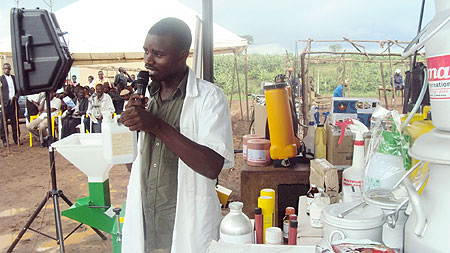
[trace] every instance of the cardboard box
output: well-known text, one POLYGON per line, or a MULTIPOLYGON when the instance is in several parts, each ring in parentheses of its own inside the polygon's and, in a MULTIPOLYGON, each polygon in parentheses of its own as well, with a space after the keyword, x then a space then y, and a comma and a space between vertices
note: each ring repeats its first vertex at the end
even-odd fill
POLYGON ((341 133, 340 127, 338 127, 331 125, 327 125, 326 132, 327 140, 327 160, 332 164, 338 167, 345 166, 349 166, 352 164, 353 152, 354 135, 348 129, 345 133, 342 143, 339 146, 338 144, 341 133))

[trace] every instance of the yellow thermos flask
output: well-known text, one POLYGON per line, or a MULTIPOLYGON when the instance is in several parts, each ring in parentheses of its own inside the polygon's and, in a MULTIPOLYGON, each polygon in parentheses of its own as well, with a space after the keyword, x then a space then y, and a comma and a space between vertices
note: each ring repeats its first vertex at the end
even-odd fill
POLYGON ((289 101, 289 96, 286 82, 276 83, 264 86, 265 91, 267 114, 269 129, 271 144, 270 151, 270 155, 273 160, 282 160, 294 157, 297 155, 297 147, 294 136, 293 123, 289 101))

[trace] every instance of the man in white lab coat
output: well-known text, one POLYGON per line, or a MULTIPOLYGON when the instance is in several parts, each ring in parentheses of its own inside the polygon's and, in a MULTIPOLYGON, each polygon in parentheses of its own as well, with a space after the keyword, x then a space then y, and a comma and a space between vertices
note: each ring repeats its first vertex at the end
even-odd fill
POLYGON ((152 82, 149 88, 150 99, 147 106, 139 99, 139 95, 135 94, 131 97, 126 110, 121 117, 121 122, 132 130, 140 130, 138 156, 133 164, 128 188, 127 203, 123 231, 123 252, 177 252, 190 253, 205 252, 210 241, 218 239, 221 215, 220 206, 215 189, 216 180, 222 168, 230 168, 234 163, 230 113, 226 98, 222 91, 213 84, 196 78, 194 73, 186 64, 192 39, 189 27, 181 20, 174 18, 166 18, 155 24, 150 30, 144 43, 144 56, 145 66, 149 71, 152 82))

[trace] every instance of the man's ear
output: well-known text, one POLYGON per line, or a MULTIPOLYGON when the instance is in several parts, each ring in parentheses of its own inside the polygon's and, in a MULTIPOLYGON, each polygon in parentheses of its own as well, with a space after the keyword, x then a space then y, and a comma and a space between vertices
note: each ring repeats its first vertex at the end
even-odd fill
POLYGON ((180 57, 186 60, 189 56, 189 50, 181 50, 180 53, 180 57))

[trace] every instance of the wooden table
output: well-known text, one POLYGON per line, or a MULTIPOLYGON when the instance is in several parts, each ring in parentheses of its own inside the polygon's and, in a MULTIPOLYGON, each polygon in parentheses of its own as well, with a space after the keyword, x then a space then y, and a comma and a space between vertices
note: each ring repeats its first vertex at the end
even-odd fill
POLYGON ((293 168, 275 168, 274 166, 260 167, 254 167, 244 164, 244 165, 241 171, 241 200, 244 204, 243 212, 250 218, 254 218, 254 208, 257 207, 257 201, 260 194, 260 190, 264 188, 270 188, 275 190, 276 198, 275 216, 276 220, 275 225, 279 227, 280 221, 284 215, 284 211, 287 206, 291 206, 297 209, 298 205, 298 200, 300 195, 305 195, 309 188, 310 163, 307 164, 298 164, 293 168))

